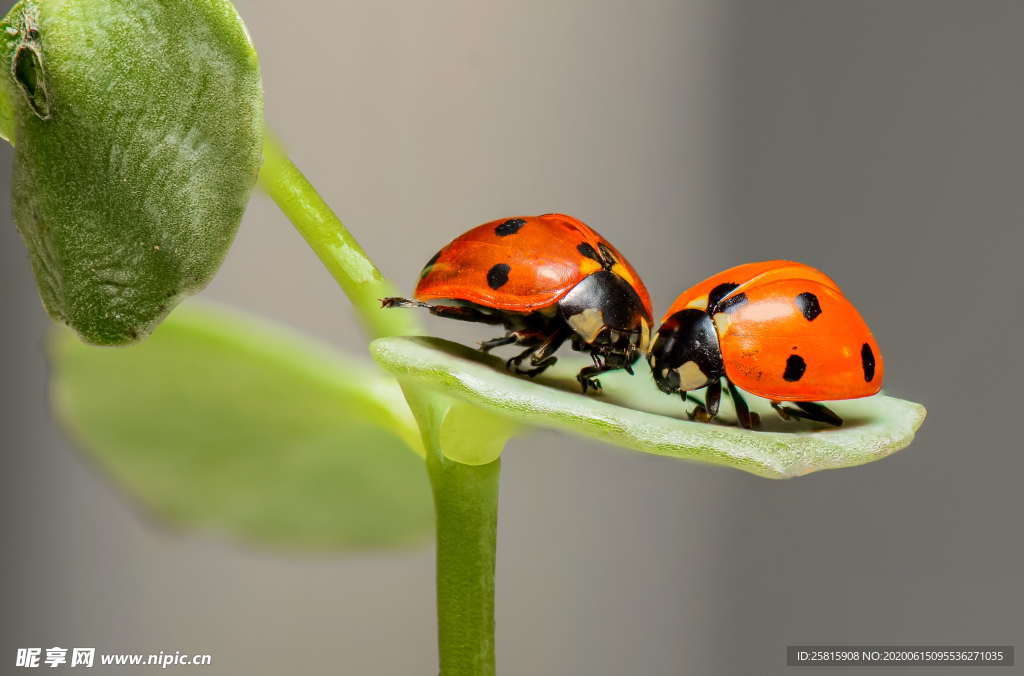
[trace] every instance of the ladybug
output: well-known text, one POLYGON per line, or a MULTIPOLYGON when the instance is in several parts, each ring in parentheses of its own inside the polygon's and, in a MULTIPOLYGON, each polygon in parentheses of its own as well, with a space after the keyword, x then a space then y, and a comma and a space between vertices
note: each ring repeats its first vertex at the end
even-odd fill
POLYGON ((647 357, 657 386, 666 394, 680 393, 685 402, 686 392, 707 387, 706 401, 689 416, 708 422, 716 416, 724 377, 741 426, 750 429, 759 422, 739 393, 739 389, 770 400, 774 409, 785 419, 800 418, 840 426, 843 419, 816 401, 850 399, 874 395, 880 390, 884 373, 883 359, 873 335, 859 313, 831 278, 815 268, 791 261, 777 260, 739 265, 711 277, 682 293, 667 311, 647 357), (783 401, 793 403, 797 408, 781 406, 783 401))
POLYGON ((426 263, 412 299, 382 298, 383 307, 424 307, 437 316, 504 326, 506 335, 483 342, 479 348, 484 351, 514 343, 526 349, 505 363, 508 369, 533 378, 557 362, 554 353, 568 340, 575 351, 589 352, 595 364, 583 368, 576 377, 584 392, 601 389, 596 375, 619 367, 632 374, 632 364, 646 351, 653 325, 650 295, 636 272, 618 250, 583 222, 563 213, 500 219, 479 225, 453 240, 426 263))

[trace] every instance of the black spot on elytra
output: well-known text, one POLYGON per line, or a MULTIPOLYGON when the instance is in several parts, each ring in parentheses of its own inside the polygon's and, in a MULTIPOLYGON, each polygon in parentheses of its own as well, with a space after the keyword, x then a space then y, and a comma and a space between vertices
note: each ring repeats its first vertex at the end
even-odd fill
POLYGON ((798 295, 795 300, 798 307, 808 321, 812 321, 820 315, 822 311, 817 296, 809 292, 805 292, 798 295))
POLYGON ((527 223, 523 218, 517 218, 508 220, 495 227, 495 234, 502 237, 515 234, 527 223))
POLYGON ((503 263, 499 263, 490 268, 487 274, 487 282, 489 287, 495 290, 500 288, 507 283, 510 269, 510 265, 503 263))
POLYGON ((734 310, 748 301, 748 299, 744 293, 738 293, 718 303, 715 312, 724 312, 728 313, 734 310))
POLYGON ((605 263, 608 268, 612 267, 618 262, 609 247, 604 242, 599 242, 598 246, 605 263))
POLYGON ((707 311, 711 314, 715 314, 719 303, 726 295, 738 287, 738 284, 732 283, 722 283, 712 289, 708 296, 708 302, 707 311))
POLYGON ((803 358, 798 355, 791 355, 787 358, 785 371, 782 378, 788 382, 795 382, 800 380, 806 371, 806 363, 803 358))
POLYGON ((603 264, 601 258, 595 249, 587 242, 584 242, 578 245, 577 249, 580 254, 597 262, 603 264))
POLYGON ((864 343, 861 350, 862 367, 863 367, 865 382, 871 382, 875 374, 875 357, 869 344, 864 343))

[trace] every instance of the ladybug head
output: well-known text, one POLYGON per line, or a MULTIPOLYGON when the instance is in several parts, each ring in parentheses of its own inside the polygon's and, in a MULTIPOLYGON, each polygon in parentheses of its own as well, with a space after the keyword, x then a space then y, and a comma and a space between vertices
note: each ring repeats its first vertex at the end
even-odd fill
POLYGON ((603 356, 609 368, 628 368, 647 347, 650 335, 651 318, 641 299, 627 281, 608 270, 601 270, 588 275, 557 303, 561 317, 575 333, 574 342, 583 344, 591 351, 603 356))
POLYGON ((656 383, 663 392, 670 394, 682 391, 692 391, 718 381, 724 374, 724 367, 717 334, 713 321, 706 311, 695 309, 684 309, 668 317, 659 329, 648 356, 648 360, 656 383))

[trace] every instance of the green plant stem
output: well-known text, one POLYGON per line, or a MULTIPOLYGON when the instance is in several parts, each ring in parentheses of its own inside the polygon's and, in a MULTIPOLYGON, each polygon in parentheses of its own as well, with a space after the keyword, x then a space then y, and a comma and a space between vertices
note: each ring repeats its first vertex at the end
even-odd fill
MULTIPOLYGON (((441 441, 443 424, 450 409, 450 400, 411 383, 402 383, 406 398, 417 420, 427 452, 427 467, 433 490, 437 523, 437 595, 440 663, 442 676, 489 676, 495 673, 494 644, 494 581, 500 460, 477 466, 458 463, 443 456, 441 441)), ((396 293, 335 214, 291 161, 271 133, 266 134, 260 184, 311 246, 355 307, 367 332, 376 337, 417 334, 418 325, 411 312, 381 311, 379 299, 396 293)))
POLYGON ((419 424, 426 453, 427 468, 433 491, 436 517, 436 577, 439 653, 442 676, 489 676, 495 674, 494 639, 494 588, 500 459, 481 465, 462 464, 444 455, 442 439, 459 434, 444 423, 452 408, 451 399, 400 380, 407 400, 419 424))
POLYGON ((472 466, 445 459, 439 453, 428 453, 427 463, 433 489, 437 524, 436 582, 441 676, 489 676, 495 674, 494 627, 494 588, 500 459, 485 465, 472 466))
POLYGON ((366 330, 375 337, 418 334, 417 324, 411 312, 381 312, 379 298, 397 295, 394 288, 381 274, 355 239, 311 184, 291 161, 272 133, 266 132, 264 144, 264 161, 259 177, 260 185, 285 214, 317 255, 352 302, 366 330))

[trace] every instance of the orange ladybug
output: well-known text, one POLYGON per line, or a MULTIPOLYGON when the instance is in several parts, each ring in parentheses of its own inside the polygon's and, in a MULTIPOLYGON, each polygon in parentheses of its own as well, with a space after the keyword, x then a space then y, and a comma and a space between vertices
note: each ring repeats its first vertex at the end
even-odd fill
POLYGON ((843 419, 816 401, 849 399, 875 395, 881 388, 885 367, 877 343, 864 320, 832 279, 815 268, 783 259, 740 265, 713 276, 682 293, 667 311, 647 357, 655 380, 662 392, 681 394, 685 402, 686 392, 707 387, 706 401, 690 417, 708 421, 716 416, 724 377, 741 426, 748 429, 757 424, 756 414, 751 414, 738 389, 772 400, 772 406, 784 419, 802 418, 839 426, 843 419), (793 402, 797 408, 781 406, 783 401, 793 402))
POLYGON ((555 352, 568 340, 574 350, 590 353, 595 365, 582 368, 577 377, 583 391, 601 389, 596 375, 620 367, 632 374, 631 365, 646 351, 653 323, 650 296, 635 269, 610 243, 581 221, 565 214, 546 214, 541 216, 500 219, 477 226, 452 241, 428 261, 422 272, 413 299, 382 298, 383 307, 426 307, 436 316, 504 326, 507 334, 480 344, 484 352, 499 346, 515 343, 527 348, 505 364, 510 369, 533 378, 556 362, 555 352))

